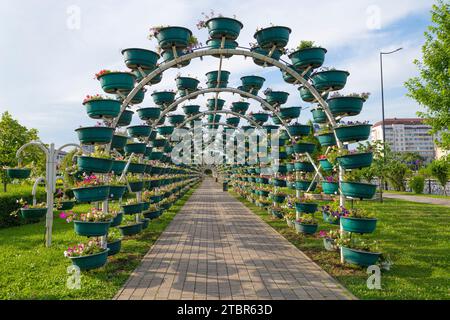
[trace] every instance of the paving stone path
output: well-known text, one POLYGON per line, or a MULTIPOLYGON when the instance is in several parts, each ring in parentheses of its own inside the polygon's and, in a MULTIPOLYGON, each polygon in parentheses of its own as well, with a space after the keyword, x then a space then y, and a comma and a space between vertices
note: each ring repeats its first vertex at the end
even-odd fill
POLYGON ((385 193, 384 192, 383 197, 393 199, 395 199, 407 201, 421 203, 439 205, 450 207, 450 200, 445 199, 441 198, 436 198, 421 196, 405 195, 389 193, 385 193))
POLYGON ((290 299, 355 299, 352 295, 327 273, 236 199, 220 189, 218 184, 207 178, 195 192, 145 257, 140 265, 132 274, 114 299, 125 300, 129 299, 162 300, 197 299, 201 300, 214 299, 228 300, 235 299, 290 299))

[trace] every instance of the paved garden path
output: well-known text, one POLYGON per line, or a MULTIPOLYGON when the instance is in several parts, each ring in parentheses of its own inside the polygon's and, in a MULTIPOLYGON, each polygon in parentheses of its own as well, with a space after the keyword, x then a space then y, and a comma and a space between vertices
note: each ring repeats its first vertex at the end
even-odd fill
POLYGON ((132 274, 124 286, 114 298, 119 299, 155 299, 159 300, 200 299, 329 299, 350 299, 354 297, 322 269, 241 203, 227 193, 222 191, 212 179, 206 179, 195 192, 145 257, 141 264, 132 274))
POLYGON ((413 202, 429 204, 441 205, 445 206, 450 207, 450 200, 439 198, 435 198, 423 196, 404 195, 398 194, 389 193, 385 193, 384 192, 383 197, 392 199, 396 199, 413 202))

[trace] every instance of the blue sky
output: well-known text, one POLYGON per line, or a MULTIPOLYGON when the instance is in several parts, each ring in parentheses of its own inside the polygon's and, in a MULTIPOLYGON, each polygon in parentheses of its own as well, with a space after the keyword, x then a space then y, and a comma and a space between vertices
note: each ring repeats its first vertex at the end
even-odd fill
MULTIPOLYGON (((264 27, 272 24, 287 25, 293 29, 288 47, 295 47, 300 40, 312 40, 328 49, 325 65, 348 70, 351 74, 347 86, 342 92, 372 92, 371 98, 366 104, 363 112, 357 119, 375 122, 380 120, 380 92, 379 51, 404 47, 402 51, 385 58, 386 117, 414 117, 419 108, 416 102, 406 97, 403 82, 418 73, 412 61, 421 56, 421 47, 424 41, 423 33, 430 22, 431 1, 408 0, 312 1, 283 1, 281 5, 274 5, 273 1, 250 0, 212 1, 133 1, 106 0, 102 1, 23 1, 3 0, 0 4, 0 37, 3 49, 0 53, 0 113, 7 110, 27 126, 37 128, 44 142, 54 142, 58 145, 77 141, 74 130, 81 125, 94 124, 87 116, 81 103, 86 94, 101 93, 99 82, 93 79, 95 73, 102 69, 125 69, 120 50, 129 47, 140 47, 154 49, 157 44, 146 39, 150 26, 165 24, 186 26, 192 30, 204 44, 208 38, 206 32, 196 30, 195 25, 202 13, 214 9, 226 16, 236 15, 245 25, 238 42, 243 46, 248 46, 257 27, 264 27), (79 27, 73 28, 73 9, 79 10, 79 27)), ((302 102, 295 88, 284 83, 278 70, 258 67, 249 59, 234 57, 224 63, 224 68, 232 72, 230 85, 237 86, 242 75, 256 74, 264 76, 268 87, 291 92, 288 105, 309 106, 302 102)), ((142 106, 153 106, 150 95, 153 90, 172 89, 175 83, 173 79, 177 73, 196 76, 204 83, 205 73, 218 68, 218 59, 205 57, 204 61, 195 61, 187 68, 167 72, 162 83, 155 88, 151 88, 142 106)), ((301 123, 311 119, 310 111, 304 111, 300 118, 301 123)), ((239 99, 225 93, 222 97, 231 102, 239 99)), ((197 103, 202 104, 206 98, 200 98, 197 103)))

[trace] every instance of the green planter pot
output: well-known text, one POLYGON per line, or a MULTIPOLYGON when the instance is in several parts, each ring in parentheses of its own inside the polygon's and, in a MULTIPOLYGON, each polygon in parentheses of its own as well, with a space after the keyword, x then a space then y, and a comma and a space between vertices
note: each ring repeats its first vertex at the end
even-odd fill
POLYGON ((200 81, 194 78, 188 77, 177 77, 176 80, 177 89, 181 91, 187 91, 185 90, 192 92, 197 90, 199 85, 200 81))
POLYGON ((138 154, 145 154, 146 152, 146 144, 144 143, 130 143, 125 145, 124 149, 127 154, 133 154, 131 153, 138 154))
POLYGON ((301 108, 299 107, 289 107, 285 108, 280 108, 280 115, 283 120, 285 120, 294 119, 299 117, 301 113, 301 108))
POLYGON ((137 48, 130 48, 122 50, 122 54, 124 57, 126 66, 131 69, 136 70, 139 66, 143 69, 147 69, 151 70, 155 69, 158 63, 160 56, 159 54, 150 50, 143 49, 137 48))
POLYGON ((343 89, 346 85, 347 79, 350 73, 346 71, 336 70, 330 70, 328 71, 323 71, 315 73, 311 78, 313 83, 317 90, 322 91, 332 90, 334 91, 343 89))
POLYGON ((185 121, 185 116, 183 115, 169 115, 168 117, 169 123, 175 126, 177 126, 181 124, 185 121))
POLYGON ((6 171, 7 177, 9 177, 11 179, 26 179, 30 177, 31 173, 31 169, 25 168, 7 168, 6 171))
POLYGON ((311 110, 313 117, 313 119, 314 123, 323 124, 327 123, 328 121, 328 119, 325 112, 321 109, 313 109, 315 110, 311 110))
POLYGON ((238 117, 231 117, 226 119, 226 123, 231 126, 237 127, 238 126, 240 122, 240 118, 238 117))
POLYGON ((146 138, 150 136, 151 131, 151 127, 147 125, 138 125, 136 126, 132 126, 127 128, 127 131, 130 136, 136 138, 146 138))
POLYGON ((305 213, 312 214, 316 212, 317 212, 318 206, 318 204, 314 203, 296 203, 295 205, 297 213, 305 213))
POLYGON ((124 148, 127 142, 129 137, 118 135, 113 135, 111 146, 114 149, 119 149, 119 150, 124 148))
POLYGON ((90 118, 95 119, 107 118, 108 119, 115 118, 119 115, 120 111, 121 105, 120 101, 112 99, 105 99, 101 100, 91 100, 82 104, 86 107, 87 114, 90 118))
POLYGON ((254 121, 261 125, 268 121, 269 117, 269 114, 263 113, 254 113, 251 117, 254 121))
POLYGON ((76 203, 75 201, 65 201, 61 202, 60 206, 56 208, 59 211, 63 211, 72 210, 74 207, 76 203))
POLYGON ((367 125, 363 124, 364 125, 355 125, 345 126, 339 127, 334 129, 336 133, 337 138, 342 142, 353 142, 364 141, 368 139, 370 135, 370 132, 372 125, 368 124, 367 125))
POLYGON ((276 125, 282 125, 282 121, 278 116, 274 115, 272 117, 272 122, 276 125))
POLYGON ((242 114, 245 114, 249 108, 250 104, 246 102, 233 102, 232 105, 231 110, 234 112, 242 114))
POLYGON ((318 225, 303 224, 296 222, 295 221, 295 225, 297 232, 311 235, 316 233, 318 229, 318 225))
POLYGON ((259 195, 266 198, 268 197, 270 192, 265 190, 260 190, 259 195))
POLYGON ((121 175, 123 172, 127 163, 126 161, 114 160, 112 164, 111 172, 114 172, 114 174, 119 175, 121 175))
MULTIPOLYGON (((206 72, 207 82, 210 83, 218 83, 218 79, 219 71, 211 71, 207 73, 206 72)), ((228 82, 230 74, 230 72, 228 71, 222 70, 220 74, 220 82, 228 82)))
POLYGON ((155 148, 162 148, 166 146, 167 142, 167 140, 162 138, 160 139, 156 139, 152 141, 152 146, 155 148))
POLYGON ((306 143, 300 142, 293 145, 294 153, 302 154, 307 153, 311 154, 315 151, 316 145, 312 143, 306 143))
POLYGON ((295 172, 295 165, 292 163, 288 163, 286 164, 287 172, 291 173, 294 172, 295 172))
POLYGON ((287 45, 291 31, 291 29, 287 27, 279 26, 275 26, 263 29, 255 33, 254 37, 257 41, 260 47, 266 49, 270 49, 274 46, 278 48, 283 48, 287 45))
MULTIPOLYGON (((252 48, 251 51, 264 56, 269 57, 269 56, 271 50, 258 47, 254 48, 252 48)), ((273 66, 273 65, 257 58, 253 58, 254 63, 259 66, 265 66, 269 67, 273 66)), ((269 58, 279 61, 282 55, 282 53, 280 50, 276 49, 269 58)))
MULTIPOLYGON (((175 59, 174 53, 173 53, 172 49, 168 49, 170 50, 164 51, 162 52, 162 56, 164 61, 167 62, 169 62, 175 59)), ((187 60, 182 62, 177 65, 175 65, 171 68, 183 67, 187 66, 190 64, 190 60, 187 60)), ((178 48, 177 50, 176 48, 177 57, 182 57, 188 53, 183 49, 178 48)))
POLYGON ((141 192, 144 188, 144 182, 142 181, 138 182, 129 182, 129 187, 130 185, 131 192, 135 193, 137 192, 141 192))
POLYGON ((286 181, 282 179, 272 179, 271 182, 272 185, 276 187, 286 187, 286 181))
POLYGON ((292 126, 288 126, 287 129, 290 135, 295 137, 306 136, 310 134, 311 130, 311 126, 307 125, 290 125, 292 126))
POLYGON ((267 178, 257 178, 257 182, 263 184, 267 185, 268 183, 269 185, 269 179, 267 178))
POLYGON ((119 252, 120 254, 121 248, 122 240, 116 240, 116 241, 108 243, 107 244, 107 248, 109 249, 108 256, 113 256, 118 254, 119 252))
POLYGON ((327 134, 323 134, 317 135, 317 139, 318 139, 320 144, 324 147, 333 146, 337 145, 336 139, 334 134, 333 133, 329 133, 327 134))
MULTIPOLYGON (((311 103, 313 103, 317 101, 313 94, 312 94, 308 88, 301 86, 300 86, 298 90, 299 90, 300 95, 303 101, 311 103)), ((324 97, 325 100, 328 95, 328 94, 324 97)))
POLYGON ((74 221, 74 229, 75 233, 81 236, 92 237, 98 237, 103 236, 108 234, 108 230, 111 224, 111 221, 105 222, 90 222, 74 221))
MULTIPOLYGON (((242 87, 248 90, 258 91, 261 90, 264 84, 265 80, 265 78, 257 76, 243 76, 245 77, 241 77, 242 87)), ((248 107, 247 109, 244 111, 247 111, 248 107)))
POLYGON ((362 110, 365 99, 358 97, 333 97, 329 99, 328 98, 327 102, 331 112, 332 112, 333 116, 355 116, 360 114, 362 110))
POLYGON ((375 196, 377 186, 375 185, 363 183, 349 182, 342 182, 341 185, 342 192, 346 197, 350 197, 360 199, 371 199, 375 196))
POLYGON ((271 212, 271 213, 275 218, 282 219, 284 218, 284 216, 282 212, 277 210, 272 209, 271 212))
POLYGON ((215 122, 216 123, 220 122, 221 118, 221 115, 219 114, 214 114, 216 115, 210 114, 209 113, 208 118, 209 123, 215 122))
POLYGON ((347 170, 352 169, 357 169, 361 168, 370 167, 373 161, 373 153, 361 153, 357 154, 351 154, 344 156, 336 158, 338 162, 341 167, 347 170))
POLYGON ((149 208, 151 204, 150 202, 143 202, 142 211, 147 211, 149 208))
POLYGON ((123 237, 124 236, 133 236, 139 234, 141 231, 142 233, 142 223, 137 223, 132 225, 126 226, 120 226, 118 227, 123 237))
POLYGON ((122 208, 123 213, 127 215, 131 215, 141 213, 143 210, 143 203, 139 203, 137 204, 127 205, 123 205, 122 208))
POLYGON ((306 173, 310 172, 314 172, 315 170, 313 165, 309 162, 296 162, 295 161, 294 166, 295 171, 306 172, 306 173))
POLYGON ((134 112, 130 110, 125 110, 121 115, 118 122, 118 127, 125 127, 130 125, 134 114, 134 112))
POLYGON ((149 226, 149 224, 151 220, 146 218, 145 218, 141 220, 142 224, 142 230, 144 230, 148 228, 149 226))
POLYGON ((108 144, 112 141, 114 129, 107 127, 85 127, 74 130, 77 132, 79 140, 80 140, 81 144, 89 145, 94 144, 108 144))
POLYGON ((20 208, 21 217, 26 220, 38 220, 46 216, 47 212, 47 208, 43 208, 27 209, 22 208, 21 210, 20 208))
POLYGON ((333 166, 329 161, 325 159, 326 160, 319 160, 319 162, 321 166, 321 168, 325 171, 331 171, 333 170, 333 166))
POLYGON ((153 220, 158 218, 161 214, 161 213, 158 209, 158 211, 151 212, 147 212, 143 214, 146 219, 148 219, 153 220))
POLYGON ((325 55, 327 52, 327 50, 323 48, 307 48, 298 50, 289 55, 292 63, 296 68, 306 69, 307 67, 311 67, 314 69, 321 67, 323 64, 325 59, 325 55))
POLYGON ((340 218, 335 220, 334 221, 331 217, 330 219, 330 215, 325 212, 322 212, 323 220, 328 223, 334 225, 340 225, 340 218))
MULTIPOLYGON (((282 71, 283 80, 287 83, 291 84, 295 84, 298 81, 296 77, 285 71, 282 71)), ((288 68, 293 71, 294 71, 300 75, 300 77, 303 73, 303 70, 299 70, 291 67, 288 68)), ((312 70, 310 70, 305 74, 304 73, 303 77, 306 81, 312 73, 312 70)))
POLYGON ((173 26, 169 27, 161 28, 156 36, 159 44, 159 47, 165 50, 172 49, 172 47, 176 47, 185 48, 189 46, 189 40, 193 33, 188 29, 183 27, 173 26))
POLYGON ((222 99, 217 99, 217 109, 215 109, 216 107, 216 100, 214 99, 208 99, 207 102, 207 107, 209 111, 222 110, 224 106, 226 101, 222 99))
POLYGON ((92 157, 82 156, 78 156, 77 159, 77 165, 80 171, 88 173, 107 173, 111 172, 113 164, 113 161, 110 159, 105 159, 92 157))
MULTIPOLYGON (((221 47, 222 40, 220 39, 211 39, 206 42, 207 46, 211 48, 212 49, 220 49, 221 47)), ((232 40, 225 40, 224 46, 223 49, 236 49, 238 45, 238 43, 236 41, 232 40)), ((222 54, 223 57, 226 58, 230 58, 234 55, 232 54, 222 54)), ((213 57, 220 58, 221 55, 216 55, 212 55, 213 57)))
POLYGON ((113 219, 111 223, 110 228, 119 226, 119 224, 120 226, 123 220, 123 213, 118 213, 116 217, 113 219))
MULTIPOLYGON (((130 104, 136 105, 142 103, 145 97, 146 89, 141 89, 133 96, 130 102, 130 104)), ((129 92, 124 93, 128 96, 131 93, 129 92)), ((118 98, 120 97, 119 95, 118 98)))
POLYGON ((104 92, 112 94, 118 91, 130 91, 134 88, 136 77, 134 74, 127 72, 111 72, 98 77, 102 88, 104 92))
POLYGON ((378 219, 360 219, 344 217, 341 217, 341 223, 344 230, 344 231, 349 232, 361 234, 369 234, 374 232, 376 228, 377 220, 378 219))
POLYGON ((72 190, 77 201, 78 202, 84 203, 89 202, 98 202, 107 200, 109 196, 110 186, 98 186, 96 187, 77 188, 72 190))
POLYGON ((186 115, 190 115, 189 116, 198 114, 200 110, 200 106, 198 105, 186 105, 182 107, 186 115))
POLYGON ((176 94, 176 93, 168 91, 163 91, 159 92, 156 92, 151 95, 153 99, 155 104, 159 106, 163 106, 166 105, 166 106, 170 105, 174 102, 176 94))
POLYGON ((145 172, 146 166, 145 164, 135 163, 130 163, 129 167, 128 168, 128 172, 130 173, 139 174, 143 174, 145 172))
POLYGON ((235 19, 224 17, 217 17, 209 20, 205 23, 208 29, 209 35, 212 39, 220 40, 224 37, 231 40, 236 40, 238 37, 242 28, 243 28, 243 24, 239 21, 235 19))
POLYGON ((142 121, 155 120, 159 119, 159 118, 161 114, 161 109, 158 107, 154 107, 156 108, 144 108, 137 110, 138 115, 139 117, 142 121))
POLYGON ((175 128, 174 126, 162 126, 157 128, 158 133, 163 136, 169 136, 174 132, 175 128))
POLYGON ((286 197, 287 196, 281 195, 271 195, 271 198, 274 202, 279 203, 283 203, 285 201, 286 197))
POLYGON ((374 253, 357 250, 344 247, 341 247, 343 256, 345 262, 365 267, 376 265, 381 255, 381 253, 374 253))
POLYGON ((159 160, 163 157, 163 153, 161 152, 159 152, 153 151, 148 157, 149 160, 159 160))
POLYGON ((332 195, 339 194, 339 184, 334 182, 325 182, 325 181, 321 183, 322 185, 323 193, 327 195, 332 195))
MULTIPOLYGON (((295 189, 301 191, 308 191, 308 189, 310 186, 312 182, 313 181, 305 181, 299 180, 295 182, 295 189)), ((314 191, 316 188, 318 183, 314 182, 311 187, 310 191, 314 191)))
MULTIPOLYGON (((136 76, 137 82, 141 82, 142 81, 144 77, 143 75, 144 73, 145 77, 147 76, 155 70, 153 69, 147 70, 143 69, 143 74, 138 70, 134 70, 133 73, 136 76)), ((149 85, 154 85, 160 83, 162 80, 163 73, 159 73, 158 75, 154 77, 150 80, 149 85)))
POLYGON ((278 105, 278 106, 282 105, 286 103, 289 96, 289 93, 280 91, 273 91, 271 92, 267 92, 266 97, 266 101, 273 106, 274 105, 278 105))
POLYGON ((81 271, 96 269, 103 267, 107 262, 108 252, 109 254, 109 249, 107 249, 99 253, 92 255, 85 256, 79 257, 69 257, 73 265, 78 267, 81 271))

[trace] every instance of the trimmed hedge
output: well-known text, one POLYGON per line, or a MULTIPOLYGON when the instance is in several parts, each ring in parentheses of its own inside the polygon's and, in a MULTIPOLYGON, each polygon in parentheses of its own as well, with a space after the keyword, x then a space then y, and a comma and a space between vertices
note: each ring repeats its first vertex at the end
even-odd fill
MULTIPOLYGON (((32 186, 25 185, 21 186, 8 185, 7 193, 0 192, 0 229, 9 227, 22 225, 28 223, 19 217, 14 217, 10 215, 13 212, 19 208, 19 206, 16 202, 17 200, 22 198, 29 203, 32 203, 33 198, 31 194, 32 190, 32 186)), ((46 202, 46 196, 44 188, 39 188, 36 197, 38 202, 46 202)))

